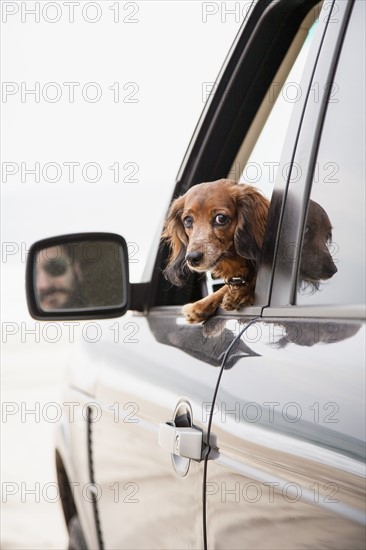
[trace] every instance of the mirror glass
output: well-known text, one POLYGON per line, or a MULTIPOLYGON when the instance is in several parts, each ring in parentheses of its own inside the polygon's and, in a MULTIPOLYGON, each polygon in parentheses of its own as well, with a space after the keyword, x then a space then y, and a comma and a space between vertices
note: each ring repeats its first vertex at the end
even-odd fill
POLYGON ((33 270, 34 291, 38 307, 41 311, 52 312, 90 310, 123 307, 127 297, 126 282, 127 276, 124 265, 127 259, 120 243, 110 240, 93 241, 89 239, 58 244, 41 249, 35 254, 33 270))

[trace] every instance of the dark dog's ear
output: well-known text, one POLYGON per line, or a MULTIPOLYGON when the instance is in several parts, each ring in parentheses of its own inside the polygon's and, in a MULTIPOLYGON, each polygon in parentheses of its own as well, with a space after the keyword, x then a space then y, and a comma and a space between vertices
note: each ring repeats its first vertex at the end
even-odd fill
POLYGON ((185 258, 188 239, 185 233, 184 227, 181 220, 181 216, 184 208, 185 197, 181 196, 174 201, 169 209, 162 237, 162 239, 167 241, 170 247, 170 254, 167 265, 164 271, 164 276, 173 284, 177 286, 182 286, 186 280, 189 272, 185 264, 185 258))
POLYGON ((252 186, 239 184, 236 189, 237 193, 236 199, 238 215, 238 221, 234 237, 234 242, 235 248, 238 254, 243 257, 253 261, 258 268, 268 213, 269 201, 252 186))

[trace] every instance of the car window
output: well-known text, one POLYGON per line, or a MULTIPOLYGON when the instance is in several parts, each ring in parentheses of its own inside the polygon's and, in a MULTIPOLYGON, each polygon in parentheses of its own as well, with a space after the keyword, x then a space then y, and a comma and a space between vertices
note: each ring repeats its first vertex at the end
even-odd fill
MULTIPOLYGON (((283 62, 269 88, 249 131, 245 136, 227 177, 236 181, 257 187, 270 201, 278 171, 280 169, 285 182, 287 178, 289 166, 280 166, 281 155, 289 123, 295 106, 304 97, 304 91, 300 84, 313 39, 318 25, 322 2, 312 8, 305 18, 285 57, 283 62)), ((223 280, 213 279, 209 272, 206 277, 207 292, 210 293, 216 290, 223 284, 223 280)))
POLYGON ((297 298, 297 304, 356 304, 365 302, 365 163, 364 159, 365 147, 365 37, 364 29, 365 11, 365 2, 361 1, 355 4, 331 90, 317 157, 315 164, 309 207, 304 232, 300 262, 297 298))
POLYGON ((252 185, 262 191, 267 198, 271 199, 274 184, 279 168, 282 172, 283 179, 287 181, 288 166, 280 166, 281 155, 289 123, 295 106, 302 99, 304 92, 300 84, 302 75, 318 23, 317 15, 320 8, 319 6, 311 11, 301 28, 297 40, 302 39, 302 46, 292 66, 285 68, 289 74, 281 87, 280 74, 276 76, 268 91, 262 106, 269 114, 247 161, 240 159, 240 151, 229 176, 234 174, 241 183, 252 185))

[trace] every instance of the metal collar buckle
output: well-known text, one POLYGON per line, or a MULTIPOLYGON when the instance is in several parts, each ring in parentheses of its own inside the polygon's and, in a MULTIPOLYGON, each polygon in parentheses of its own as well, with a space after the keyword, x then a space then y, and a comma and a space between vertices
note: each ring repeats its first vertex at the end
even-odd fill
POLYGON ((240 277, 232 277, 230 278, 225 280, 225 284, 226 284, 229 286, 241 286, 246 284, 246 280, 244 278, 240 277))

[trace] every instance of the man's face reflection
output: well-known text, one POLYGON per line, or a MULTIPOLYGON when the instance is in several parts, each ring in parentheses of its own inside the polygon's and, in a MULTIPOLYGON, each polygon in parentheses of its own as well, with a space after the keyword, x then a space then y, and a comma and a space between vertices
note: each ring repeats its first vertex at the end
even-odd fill
POLYGON ((47 310, 70 308, 75 308, 80 306, 79 284, 81 280, 81 271, 79 262, 70 258, 66 250, 62 247, 54 246, 41 251, 38 255, 36 262, 36 282, 39 302, 42 309, 47 310))

